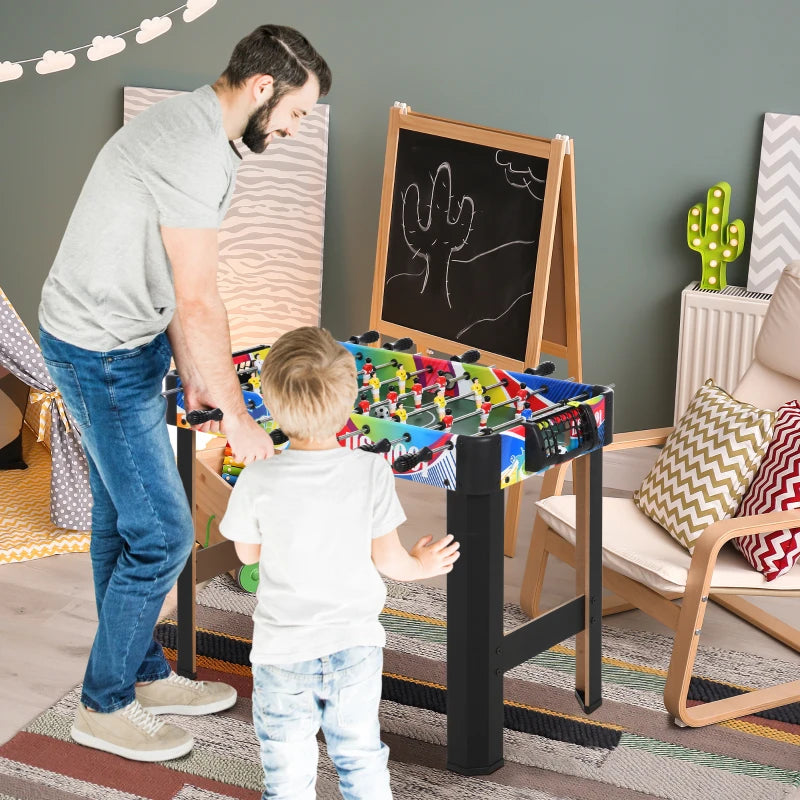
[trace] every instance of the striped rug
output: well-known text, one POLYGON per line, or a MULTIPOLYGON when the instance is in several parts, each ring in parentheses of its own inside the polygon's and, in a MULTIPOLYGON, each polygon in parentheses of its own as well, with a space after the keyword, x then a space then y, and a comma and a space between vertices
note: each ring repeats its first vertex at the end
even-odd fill
MULTIPOLYGON (((507 673, 505 684, 505 766, 490 776, 468 779, 445 770, 445 594, 425 586, 389 583, 389 599, 381 619, 387 631, 381 725, 391 752, 390 768, 395 799, 458 800, 642 800, 646 798, 750 800, 800 799, 800 707, 789 707, 700 730, 674 727, 663 709, 662 694, 671 641, 657 634, 604 629, 603 706, 589 718, 580 712, 574 698, 574 651, 569 640, 507 673)), ((211 717, 173 719, 192 731, 197 745, 187 758, 146 766, 91 751, 69 742, 68 731, 79 694, 77 687, 0 749, 0 797, 70 800, 77 798, 150 798, 154 800, 221 800, 260 797, 262 775, 250 711, 251 676, 247 660, 254 597, 240 591, 227 576, 219 577, 200 593, 197 612, 200 678, 227 681, 237 686, 241 698, 231 710, 211 717)), ((696 702, 796 677, 798 662, 770 662, 739 652, 704 649, 697 661, 696 702)), ((336 776, 322 743, 317 797, 337 799, 336 776)), ((174 657, 175 622, 166 618, 156 630, 169 655, 174 657)), ((506 608, 507 628, 526 621, 517 607, 506 608)))

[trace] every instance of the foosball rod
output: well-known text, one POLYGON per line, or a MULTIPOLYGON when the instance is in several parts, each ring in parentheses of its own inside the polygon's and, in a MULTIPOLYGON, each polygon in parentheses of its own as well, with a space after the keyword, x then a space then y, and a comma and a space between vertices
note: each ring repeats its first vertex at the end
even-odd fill
POLYGON ((510 427, 514 427, 536 421, 543 418, 566 409, 567 404, 579 402, 590 398, 590 393, 585 392, 567 399, 558 404, 542 410, 526 419, 520 416, 515 417, 514 419, 486 429, 478 434, 482 435, 486 435, 503 430, 510 427))
POLYGON ((414 453, 407 453, 399 456, 393 460, 392 466, 397 472, 404 473, 409 471, 419 464, 425 461, 430 461, 436 454, 445 450, 453 449, 454 445, 453 441, 449 441, 443 445, 435 448, 424 447, 414 453))
POLYGON ((362 427, 354 431, 343 434, 337 436, 337 441, 343 441, 358 435, 367 435, 370 431, 369 425, 363 425, 362 427))
POLYGON ((387 438, 381 439, 373 443, 360 445, 359 449, 369 452, 376 453, 386 453, 391 451, 392 447, 400 442, 411 442, 411 433, 405 432, 401 436, 391 440, 387 438))
MULTIPOLYGON (((370 360, 374 371, 375 371, 391 366, 397 367, 399 364, 396 359, 391 359, 390 361, 384 362, 380 364, 372 364, 371 359, 370 360)), ((366 370, 362 369, 356 372, 357 376, 363 376, 366 370)))
MULTIPOLYGON (((492 404, 490 412, 497 408, 503 407, 517 402, 517 398, 509 398, 509 399, 492 404)), ((453 424, 460 421, 483 413, 481 408, 453 419, 453 424)), ((547 392, 548 387, 543 386, 529 392, 528 397, 534 395, 543 394, 547 392)))

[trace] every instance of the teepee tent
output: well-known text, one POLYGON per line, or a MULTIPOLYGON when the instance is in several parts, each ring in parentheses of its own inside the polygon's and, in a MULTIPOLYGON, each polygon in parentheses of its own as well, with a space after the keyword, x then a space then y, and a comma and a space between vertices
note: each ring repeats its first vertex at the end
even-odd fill
POLYGON ((0 365, 33 389, 30 401, 41 404, 38 431, 38 442, 43 439, 49 417, 50 449, 52 461, 50 503, 50 514, 53 524, 59 528, 87 531, 91 529, 91 495, 86 458, 80 443, 79 434, 49 374, 41 351, 7 297, 0 288, 0 365))

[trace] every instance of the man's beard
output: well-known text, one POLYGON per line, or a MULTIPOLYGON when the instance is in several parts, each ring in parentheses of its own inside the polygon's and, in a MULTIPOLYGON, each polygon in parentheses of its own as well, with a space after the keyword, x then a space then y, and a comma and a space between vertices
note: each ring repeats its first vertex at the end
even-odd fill
POLYGON ((259 154, 264 152, 268 144, 267 139, 271 114, 284 93, 275 89, 269 99, 259 108, 253 112, 249 118, 242 137, 243 143, 254 153, 259 154))

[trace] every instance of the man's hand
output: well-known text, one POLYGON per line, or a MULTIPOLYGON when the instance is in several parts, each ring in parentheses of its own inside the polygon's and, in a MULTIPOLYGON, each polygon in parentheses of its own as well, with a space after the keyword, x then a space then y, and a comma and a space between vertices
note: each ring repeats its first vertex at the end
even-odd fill
MULTIPOLYGON (((184 403, 184 409, 186 412, 194 410, 202 410, 214 407, 210 399, 203 390, 184 385, 183 387, 184 403)), ((206 433, 220 433, 220 421, 209 421, 199 425, 191 426, 193 430, 206 433)))
POLYGON ((224 417, 221 423, 221 430, 226 436, 231 449, 234 460, 245 465, 257 460, 271 457, 274 453, 274 447, 271 436, 246 413, 239 416, 224 417))
POLYGON ((433 536, 426 536, 417 541, 410 551, 410 555, 419 562, 422 572, 422 577, 427 578, 448 573, 453 570, 453 565, 459 556, 459 543, 455 541, 453 535, 449 534, 433 543, 433 536))

